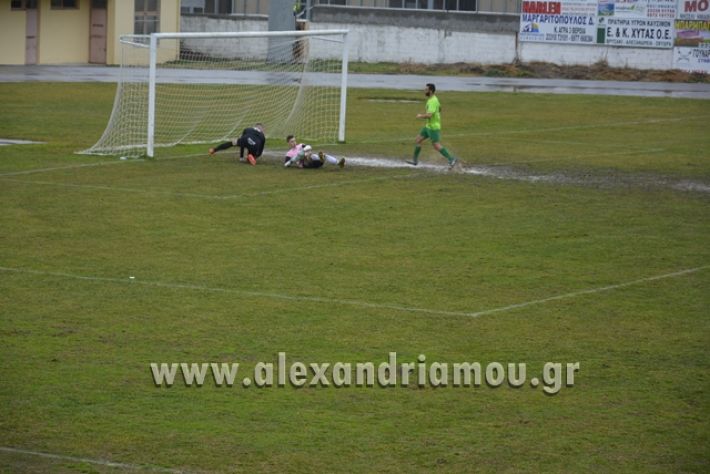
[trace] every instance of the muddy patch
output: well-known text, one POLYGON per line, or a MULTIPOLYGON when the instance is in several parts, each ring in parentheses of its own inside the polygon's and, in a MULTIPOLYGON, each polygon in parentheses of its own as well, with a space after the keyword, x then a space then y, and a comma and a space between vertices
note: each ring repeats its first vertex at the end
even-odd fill
POLYGON ((498 179, 519 181, 533 183, 542 183, 560 185, 572 185, 603 188, 634 187, 643 188, 664 188, 687 192, 710 193, 710 182, 678 178, 649 174, 636 174, 613 171, 606 173, 601 173, 597 171, 588 173, 567 171, 553 172, 541 172, 522 167, 509 166, 477 165, 464 166, 457 170, 451 170, 445 165, 422 163, 415 167, 408 164, 403 161, 374 157, 346 157, 348 165, 381 168, 421 170, 434 173, 453 173, 489 177, 498 179))

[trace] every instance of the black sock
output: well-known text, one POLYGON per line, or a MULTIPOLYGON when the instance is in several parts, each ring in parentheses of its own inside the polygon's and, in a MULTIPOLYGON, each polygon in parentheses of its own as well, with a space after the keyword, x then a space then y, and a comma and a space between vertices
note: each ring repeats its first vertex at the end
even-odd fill
POLYGON ((227 149, 233 146, 232 142, 230 140, 219 145, 215 148, 215 151, 219 151, 222 150, 227 149))

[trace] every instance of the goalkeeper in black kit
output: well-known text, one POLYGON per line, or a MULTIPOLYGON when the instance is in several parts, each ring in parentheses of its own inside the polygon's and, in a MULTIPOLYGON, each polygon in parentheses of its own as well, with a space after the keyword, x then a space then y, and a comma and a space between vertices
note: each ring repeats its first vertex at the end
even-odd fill
POLYGON ((244 129, 240 138, 225 142, 215 147, 208 150, 210 156, 214 156, 216 152, 236 146, 240 146, 240 159, 244 161, 244 149, 248 151, 246 159, 252 166, 256 165, 256 159, 262 155, 266 140, 264 133, 264 126, 260 122, 251 127, 244 129))

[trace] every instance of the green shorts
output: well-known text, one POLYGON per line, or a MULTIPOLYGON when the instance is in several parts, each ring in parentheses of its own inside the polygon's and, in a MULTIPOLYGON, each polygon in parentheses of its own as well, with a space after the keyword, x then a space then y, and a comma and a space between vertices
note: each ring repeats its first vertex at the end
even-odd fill
POLYGON ((431 139, 432 143, 439 143, 440 141, 440 130, 433 130, 427 127, 423 127, 419 133, 420 136, 426 139, 431 139))

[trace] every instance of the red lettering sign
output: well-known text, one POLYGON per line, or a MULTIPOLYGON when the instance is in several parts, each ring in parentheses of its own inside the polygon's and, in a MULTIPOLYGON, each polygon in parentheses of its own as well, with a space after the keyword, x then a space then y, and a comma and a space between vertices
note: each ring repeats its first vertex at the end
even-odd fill
POLYGON ((533 14, 561 14, 561 2, 528 1, 522 3, 523 4, 522 8, 524 13, 533 14))

